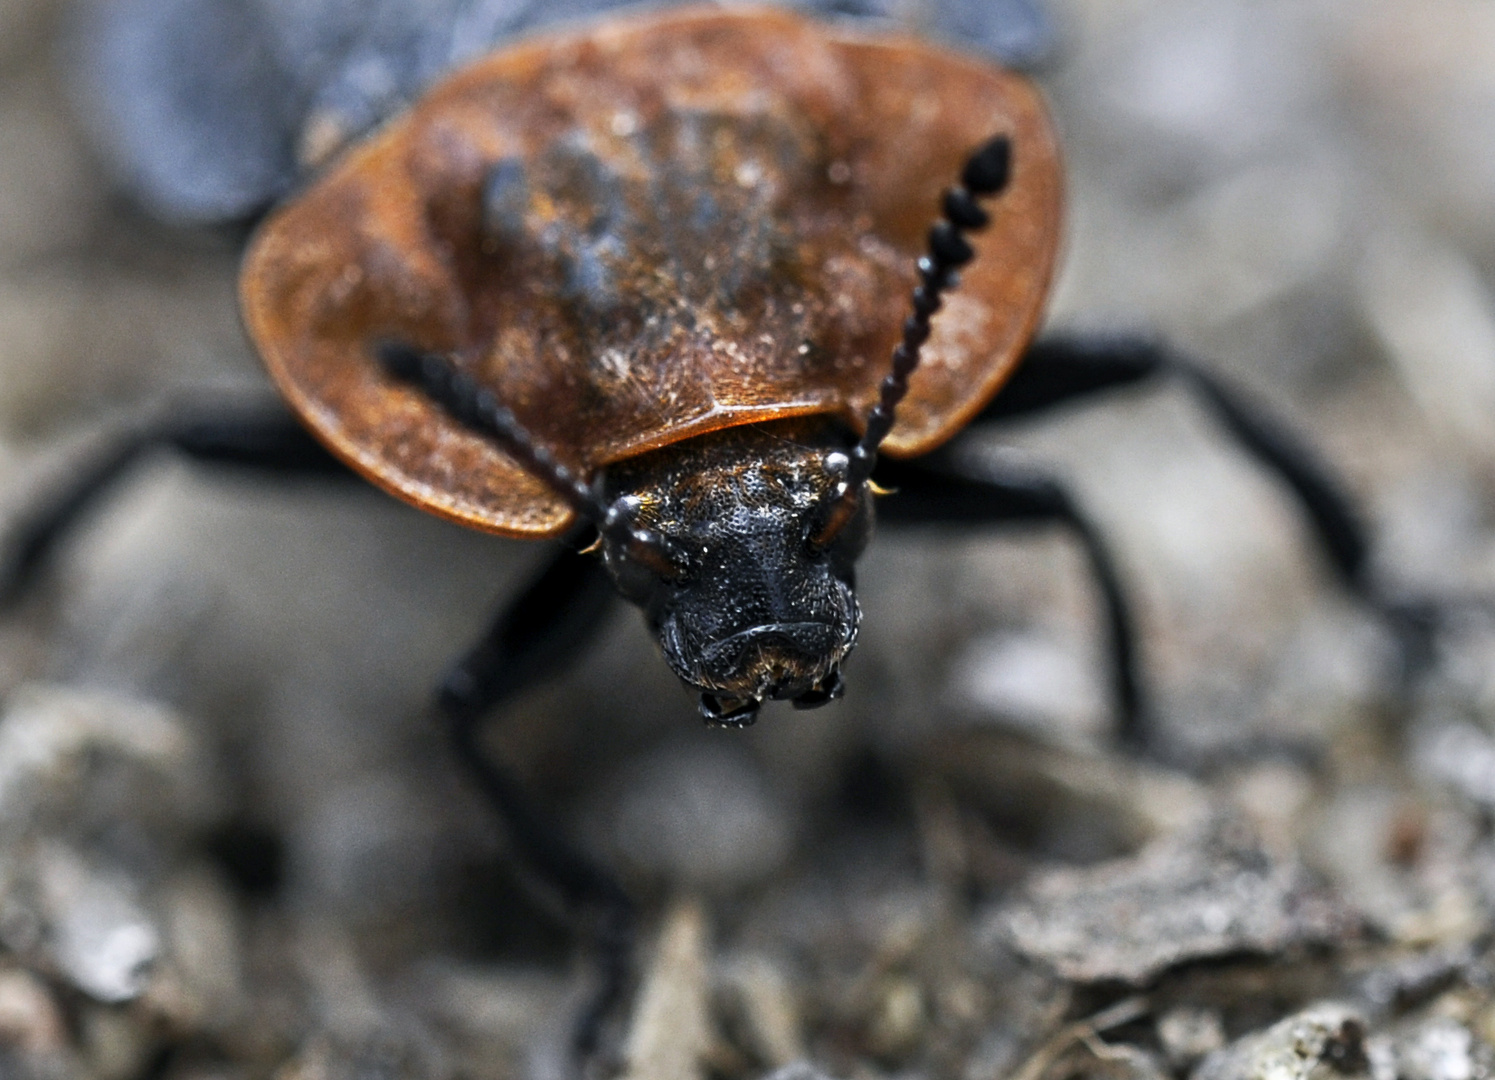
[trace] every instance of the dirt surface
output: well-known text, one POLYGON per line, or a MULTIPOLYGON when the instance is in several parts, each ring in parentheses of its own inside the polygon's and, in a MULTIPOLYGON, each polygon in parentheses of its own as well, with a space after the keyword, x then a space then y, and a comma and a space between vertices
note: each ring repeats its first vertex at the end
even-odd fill
MULTIPOLYGON (((1340 590, 1281 490, 1250 467, 1181 386, 1158 386, 972 439, 966 453, 1015 455, 1059 469, 1112 539, 1137 604, 1161 736, 1153 762, 1114 752, 1094 593, 1077 546, 1050 532, 881 534, 859 571, 864 627, 842 704, 808 715, 774 706, 750 732, 706 731, 632 612, 619 610, 580 666, 495 718, 491 743, 590 848, 619 869, 646 913, 633 998, 609 1034, 613 1065, 637 1079, 1103 1078, 1481 1080, 1495 1070, 1495 627, 1475 615, 1452 622, 1424 676, 1406 686, 1387 627, 1340 590)), ((155 457, 142 461, 0 626, 0 1076, 126 1080, 563 1077, 567 1031, 593 973, 546 897, 508 868, 500 829, 450 761, 426 702, 430 687, 543 553, 447 525, 350 484, 264 484, 155 457)), ((1058 43, 1039 75, 1065 139, 1071 172, 1069 234, 1052 326, 1164 333, 1304 431, 1343 475, 1374 527, 1376 575, 1390 589, 1447 595, 1495 592, 1495 10, 1483 0, 1067 0, 1050 5, 1058 43)), ((66 9, 51 0, 0 0, 0 520, 10 520, 121 423, 178 394, 267 392, 234 310, 234 274, 243 230, 163 226, 119 193, 70 108, 66 9)))

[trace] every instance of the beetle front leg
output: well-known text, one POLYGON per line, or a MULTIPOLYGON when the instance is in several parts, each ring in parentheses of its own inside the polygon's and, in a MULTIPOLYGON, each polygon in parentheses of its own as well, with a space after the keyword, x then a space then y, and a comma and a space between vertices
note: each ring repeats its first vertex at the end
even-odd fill
POLYGON ((1308 443, 1261 407, 1205 369, 1201 364, 1154 339, 1142 336, 1056 335, 1034 342, 1014 377, 976 419, 978 423, 1021 417, 1164 375, 1172 375, 1184 382, 1224 425, 1244 450, 1280 479, 1297 500, 1337 573, 1353 589, 1369 598, 1366 570, 1370 542, 1360 515, 1335 475, 1308 443))
POLYGON ((1103 537, 1059 481, 1045 474, 993 465, 976 471, 956 465, 944 454, 913 461, 881 460, 874 475, 878 483, 897 492, 877 504, 879 521, 891 524, 983 525, 1049 522, 1069 529, 1083 545, 1101 595, 1108 630, 1114 691, 1118 715, 1116 732, 1119 742, 1136 750, 1150 749, 1153 735, 1148 723, 1148 703, 1137 655, 1137 637, 1129 606, 1113 559, 1103 537))
POLYGON ((1404 681, 1411 682, 1431 665, 1437 636, 1450 617, 1466 609, 1495 610, 1495 603, 1488 597, 1440 598, 1392 593, 1373 575, 1371 535, 1362 514, 1336 473, 1297 431, 1194 359, 1153 338, 1135 335, 1056 335, 1036 341, 1010 382, 976 419, 985 422, 1020 417, 1160 376, 1171 376, 1185 385, 1254 460, 1280 481, 1296 501, 1317 544, 1342 583, 1385 621, 1399 643, 1404 681))
POLYGON ((477 644, 448 672, 437 694, 437 708, 446 722, 458 760, 502 819, 518 857, 560 897, 568 911, 578 920, 589 919, 601 969, 601 985, 577 1021, 574 1046, 581 1057, 596 1051, 604 1022, 623 996, 629 973, 635 923, 633 903, 614 876, 574 845, 557 825, 540 813, 520 785, 481 745, 482 720, 496 707, 567 666, 595 635, 616 595, 600 560, 564 545, 537 576, 499 614, 477 644))

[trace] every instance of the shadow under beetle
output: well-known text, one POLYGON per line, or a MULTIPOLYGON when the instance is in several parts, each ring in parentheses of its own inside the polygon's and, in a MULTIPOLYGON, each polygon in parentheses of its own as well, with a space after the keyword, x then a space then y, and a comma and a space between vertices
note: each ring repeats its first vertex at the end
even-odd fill
POLYGON ((438 700, 462 760, 509 825, 518 852, 580 915, 591 913, 605 971, 602 992, 580 1024, 584 1051, 625 984, 633 915, 622 888, 538 816, 476 738, 485 714, 578 655, 614 594, 639 605, 671 668, 697 693, 707 721, 746 725, 768 698, 816 708, 837 698, 859 623, 853 571, 878 515, 883 521, 972 525, 1043 521, 1070 528, 1086 549, 1104 601, 1121 741, 1145 748, 1147 708, 1124 594, 1103 539, 1057 480, 962 463, 938 449, 969 424, 1017 416, 1158 375, 1178 376, 1295 496, 1344 584, 1391 619, 1414 665, 1437 627, 1434 606, 1387 600, 1368 577, 1366 532, 1335 482, 1298 441, 1188 360, 1147 339, 1034 338, 1059 244, 1061 176, 1056 144, 1037 92, 1020 76, 910 37, 860 33, 780 11, 693 8, 602 21, 508 47, 445 80, 402 116, 350 151, 260 227, 244 263, 241 298, 249 331, 301 425, 283 413, 174 415, 121 443, 19 529, 5 584, 19 590, 69 523, 141 454, 156 447, 283 474, 352 469, 387 490, 441 516, 508 536, 568 540, 443 681, 438 700))

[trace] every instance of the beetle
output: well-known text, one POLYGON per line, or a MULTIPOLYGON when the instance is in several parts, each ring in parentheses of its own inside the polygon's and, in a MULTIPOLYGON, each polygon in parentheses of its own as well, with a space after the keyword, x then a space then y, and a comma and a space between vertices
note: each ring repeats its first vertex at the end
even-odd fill
POLYGON ((939 448, 973 422, 1021 414, 1144 378, 1173 374, 1197 391, 1246 450, 1277 472, 1299 500, 1344 582, 1419 642, 1434 620, 1426 605, 1392 603, 1367 576, 1365 530, 1330 475, 1296 439, 1186 357, 1148 339, 1035 339, 1059 243, 1062 182, 1056 141, 1037 92, 1022 78, 914 37, 863 33, 774 10, 692 8, 619 18, 514 44, 449 77, 264 221, 245 259, 241 290, 246 326, 300 424, 281 414, 171 417, 118 446, 22 529, 7 581, 18 588, 81 508, 148 447, 167 444, 191 456, 291 473, 349 467, 386 490, 438 515, 505 536, 595 539, 595 557, 565 544, 444 681, 438 699, 461 758, 510 826, 517 850, 579 911, 593 911, 607 975, 580 1028, 583 1048, 623 986, 632 921, 630 902, 614 880, 545 823, 476 738, 483 717, 580 651, 599 610, 615 592, 640 608, 665 657, 713 724, 744 725, 772 698, 818 708, 837 698, 859 623, 854 571, 875 518, 975 524, 1037 519, 1069 526, 1085 545, 1104 600, 1122 740, 1146 746, 1146 713, 1124 593, 1102 538, 1061 485, 1046 477, 967 469, 939 448))
POLYGON ((581 517, 600 530, 604 560, 619 592, 643 608, 673 670, 700 692, 704 716, 719 723, 746 723, 767 696, 818 705, 835 696, 858 621, 849 573, 870 528, 867 484, 878 449, 907 457, 939 444, 994 392, 1035 327, 1058 245, 1057 150, 1033 90, 1012 76, 915 42, 839 38, 790 14, 686 11, 511 48, 451 79, 264 225, 245 259, 241 297, 249 331, 291 407, 345 461, 375 483, 429 511, 511 537, 557 537, 581 517), (1003 132, 969 163, 938 227, 891 381, 877 394, 902 314, 884 298, 907 290, 928 211, 984 130, 1003 132), (961 233, 987 222, 972 197, 1000 193, 1002 206, 987 242, 1006 251, 971 268, 954 311, 931 336, 929 320, 971 250, 961 233), (905 165, 862 132, 898 124, 905 165), (900 403, 923 347, 929 374, 900 403), (1011 144, 1023 147, 1009 183, 1011 144), (584 486, 606 469, 601 494, 584 486), (417 389, 391 388, 392 372, 417 389), (734 463, 762 462, 755 476, 734 463))

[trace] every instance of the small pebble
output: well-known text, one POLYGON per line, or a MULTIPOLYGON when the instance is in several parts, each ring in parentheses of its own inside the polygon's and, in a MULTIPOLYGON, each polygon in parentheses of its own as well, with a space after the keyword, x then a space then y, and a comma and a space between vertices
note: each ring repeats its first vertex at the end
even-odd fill
POLYGON ((708 946, 705 914, 698 902, 688 900, 676 904, 666 916, 639 990, 626 1043, 624 1080, 700 1080, 705 1074, 704 1062, 712 1039, 708 1002, 708 946))
POLYGON ((834 1080, 836 1079, 807 1062, 797 1062, 764 1076, 761 1080, 834 1080))
POLYGON ((1319 1004, 1207 1056, 1192 1075, 1191 1080, 1305 1080, 1323 1075, 1347 1077, 1368 1074, 1370 1063, 1366 1055, 1366 1023, 1358 1012, 1340 1003, 1319 1004))
POLYGON ((1472 1080, 1490 1075, 1495 1059, 1490 1047, 1479 1043, 1469 1029, 1456 1020, 1446 1017, 1433 1017, 1395 1039, 1393 1044, 1396 1073, 1399 1080, 1472 1080))
POLYGON ((1181 1006, 1169 1010, 1157 1019, 1157 1034, 1170 1063, 1177 1070, 1188 1069, 1206 1055, 1222 1048, 1225 1044, 1225 1031, 1219 1013, 1213 1009, 1181 1006))
POLYGON ((1346 941, 1357 926, 1351 912, 1316 884, 1303 866, 1266 850, 1243 821, 1223 815, 1202 828, 1156 841, 1136 856, 1081 870, 1057 870, 1034 876, 1023 897, 996 910, 991 927, 1023 954, 1051 965, 1065 978, 1081 982, 1118 980, 1139 986, 1171 966, 1204 958, 1250 952, 1273 956, 1289 948, 1346 941))
POLYGON ((37 1055, 59 1053, 67 1047, 68 1034, 64 1017, 51 993, 43 982, 28 972, 18 969, 0 970, 0 1046, 14 1048, 28 1055, 37 1055))
POLYGON ((42 916, 47 926, 45 950, 57 967, 72 984, 99 1002, 114 1004, 132 1000, 141 994, 161 951, 161 934, 154 920, 139 906, 133 881, 92 865, 74 853, 56 845, 47 845, 37 863, 42 916))
POLYGON ((737 956, 721 967, 720 980, 736 1001, 753 1051, 759 1059, 775 1066, 786 1066, 803 1055, 803 1023, 791 981, 781 966, 762 953, 737 956))

